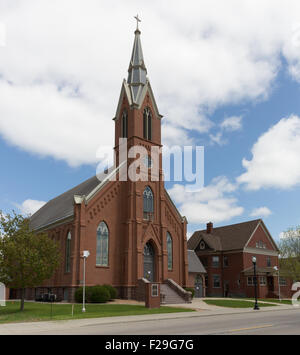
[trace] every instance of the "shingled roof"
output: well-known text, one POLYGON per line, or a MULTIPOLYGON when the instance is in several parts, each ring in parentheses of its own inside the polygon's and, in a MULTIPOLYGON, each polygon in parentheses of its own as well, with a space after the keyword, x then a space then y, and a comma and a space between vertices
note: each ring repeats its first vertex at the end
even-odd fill
POLYGON ((257 227, 261 223, 266 231, 267 229, 261 219, 256 219, 258 220, 249 221, 237 224, 214 228, 212 234, 207 234, 207 231, 205 230, 196 231, 188 241, 188 249, 195 250, 198 246, 202 239, 211 249, 218 251, 240 250, 245 247, 249 239, 257 227))
POLYGON ((194 251, 195 250, 188 250, 188 272, 197 273, 206 273, 206 271, 200 260, 194 251))
POLYGON ((96 175, 53 199, 48 202, 34 214, 31 216, 30 223, 31 228, 35 230, 41 229, 46 226, 56 222, 57 221, 73 216, 74 212, 74 195, 88 195, 100 182, 96 175))

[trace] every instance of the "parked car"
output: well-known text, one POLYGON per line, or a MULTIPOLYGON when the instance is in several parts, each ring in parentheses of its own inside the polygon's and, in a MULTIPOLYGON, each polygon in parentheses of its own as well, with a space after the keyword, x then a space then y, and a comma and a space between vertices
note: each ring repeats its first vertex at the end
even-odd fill
POLYGON ((48 293, 43 293, 45 294, 40 294, 36 297, 35 301, 38 302, 57 302, 62 301, 58 299, 56 294, 48 293))

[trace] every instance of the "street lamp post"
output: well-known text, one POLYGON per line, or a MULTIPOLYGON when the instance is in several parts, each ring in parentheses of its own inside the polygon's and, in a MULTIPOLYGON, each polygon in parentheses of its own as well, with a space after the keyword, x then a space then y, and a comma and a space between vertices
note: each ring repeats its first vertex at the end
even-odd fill
POLYGON ((280 272, 278 267, 276 266, 274 266, 274 270, 278 272, 278 284, 279 296, 279 300, 281 303, 281 297, 280 282, 280 272))
POLYGON ((85 287, 86 271, 86 260, 90 254, 90 252, 88 251, 83 251, 83 262, 84 260, 83 267, 83 305, 82 312, 85 312, 86 311, 85 306, 85 287))
POLYGON ((253 257, 252 260, 253 265, 254 269, 254 278, 255 294, 255 303, 254 310, 259 310, 259 308, 257 300, 257 284, 256 267, 256 257, 253 257))

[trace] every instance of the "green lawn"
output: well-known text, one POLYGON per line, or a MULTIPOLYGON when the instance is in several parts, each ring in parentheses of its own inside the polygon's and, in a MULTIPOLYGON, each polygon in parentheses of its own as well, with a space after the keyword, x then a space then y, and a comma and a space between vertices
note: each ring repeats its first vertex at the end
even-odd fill
MULTIPOLYGON (((226 299, 222 300, 207 299, 203 301, 209 305, 213 305, 222 307, 235 308, 253 308, 254 306, 254 302, 250 301, 238 300, 230 300, 226 299)), ((274 304, 264 303, 260 303, 261 302, 258 303, 259 307, 267 307, 274 306, 274 304)))
POLYGON ((0 323, 19 322, 28 322, 39 321, 58 320, 91 318, 134 315, 183 312, 192 312, 195 310, 184 308, 166 307, 162 307, 158 309, 148 309, 143 306, 139 305, 109 304, 86 304, 86 313, 82 313, 82 304, 74 304, 74 314, 72 318, 72 304, 52 304, 52 318, 51 315, 51 304, 47 304, 28 302, 25 303, 25 308, 23 312, 19 312, 20 302, 7 302, 5 307, 0 307, 0 323))

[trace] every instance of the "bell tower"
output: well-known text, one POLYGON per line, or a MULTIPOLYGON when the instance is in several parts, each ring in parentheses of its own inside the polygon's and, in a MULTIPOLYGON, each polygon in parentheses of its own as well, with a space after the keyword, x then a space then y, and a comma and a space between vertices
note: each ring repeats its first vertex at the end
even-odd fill
MULTIPOLYGON (((131 58, 130 60, 127 80, 123 80, 121 91, 115 118, 115 138, 116 166, 120 165, 119 156, 119 150, 120 138, 126 138, 128 151, 132 146, 143 146, 147 151, 150 158, 152 146, 161 147, 161 122, 162 116, 159 112, 148 77, 141 44, 141 32, 137 26, 134 35, 135 35, 131 58)), ((159 164, 159 169, 162 169, 161 158, 159 164)), ((141 21, 136 17, 137 21, 141 21)))

